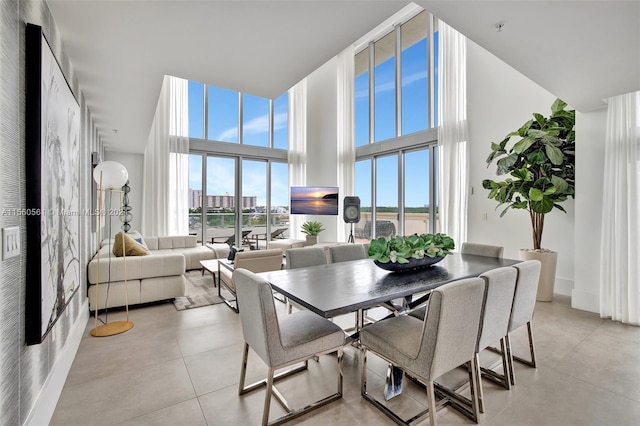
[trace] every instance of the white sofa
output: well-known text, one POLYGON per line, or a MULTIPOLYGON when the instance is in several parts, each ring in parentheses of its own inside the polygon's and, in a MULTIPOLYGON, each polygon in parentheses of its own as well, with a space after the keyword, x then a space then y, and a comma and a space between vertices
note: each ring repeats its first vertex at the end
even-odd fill
POLYGON ((88 264, 88 294, 90 311, 112 307, 125 306, 125 275, 128 289, 128 305, 133 305, 171 299, 185 295, 185 271, 193 269, 201 269, 200 260, 213 259, 226 254, 225 247, 205 246, 198 245, 195 236, 173 236, 169 237, 144 237, 144 241, 152 254, 144 256, 129 256, 125 258, 117 257, 110 253, 114 241, 104 240, 100 250, 94 257, 88 264))

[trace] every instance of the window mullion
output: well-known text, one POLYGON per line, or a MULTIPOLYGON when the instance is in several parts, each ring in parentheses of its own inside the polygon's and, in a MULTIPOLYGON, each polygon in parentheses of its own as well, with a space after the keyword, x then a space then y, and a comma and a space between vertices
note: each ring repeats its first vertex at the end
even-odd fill
POLYGON ((373 41, 368 44, 369 54, 369 84, 368 88, 369 94, 369 145, 375 142, 375 74, 375 54, 374 43, 373 41))
POLYGON ((402 135, 402 67, 401 54, 402 48, 401 29, 401 25, 396 25, 394 30, 395 32, 395 101, 395 136, 398 137, 402 135))

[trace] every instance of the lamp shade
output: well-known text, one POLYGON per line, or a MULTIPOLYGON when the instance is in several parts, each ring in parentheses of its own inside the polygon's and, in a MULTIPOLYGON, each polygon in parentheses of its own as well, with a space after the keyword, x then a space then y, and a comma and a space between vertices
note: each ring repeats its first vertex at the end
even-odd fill
POLYGON ((114 161, 103 161, 94 168, 93 175, 94 179, 102 190, 115 189, 119 189, 128 181, 128 171, 122 164, 114 161))

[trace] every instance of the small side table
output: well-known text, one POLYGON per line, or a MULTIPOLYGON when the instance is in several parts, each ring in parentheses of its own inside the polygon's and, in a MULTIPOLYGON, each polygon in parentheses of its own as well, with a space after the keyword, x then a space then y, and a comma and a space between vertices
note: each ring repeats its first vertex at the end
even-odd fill
POLYGON ((233 288, 223 280, 221 278, 221 270, 224 269, 228 270, 232 274, 234 270, 234 263, 226 259, 218 259, 218 296, 222 298, 225 304, 231 308, 234 312, 238 313, 239 310, 237 302, 237 297, 235 289, 233 288), (235 299, 231 300, 227 299, 221 295, 221 291, 222 285, 227 290, 233 295, 235 299))

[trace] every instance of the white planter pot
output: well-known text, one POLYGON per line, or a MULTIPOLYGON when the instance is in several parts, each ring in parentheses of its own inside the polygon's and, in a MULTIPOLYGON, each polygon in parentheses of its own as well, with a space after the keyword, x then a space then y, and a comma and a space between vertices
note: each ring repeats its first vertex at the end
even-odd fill
POLYGON ((557 252, 545 250, 521 249, 519 252, 519 260, 539 260, 541 263, 541 270, 536 299, 538 301, 552 301, 553 297, 554 286, 557 262, 557 252))

